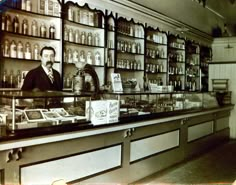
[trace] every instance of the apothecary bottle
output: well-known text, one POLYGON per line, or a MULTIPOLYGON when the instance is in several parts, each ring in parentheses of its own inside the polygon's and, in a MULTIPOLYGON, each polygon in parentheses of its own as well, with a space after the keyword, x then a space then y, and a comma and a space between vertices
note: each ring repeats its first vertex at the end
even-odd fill
POLYGON ((51 39, 55 39, 55 37, 56 29, 54 25, 52 25, 54 24, 50 25, 49 30, 49 38, 51 39))
POLYGON ((17 50, 16 43, 13 39, 10 45, 10 57, 12 58, 16 58, 17 56, 17 50))
POLYGON ((94 44, 95 46, 99 46, 100 44, 100 40, 99 35, 100 34, 96 33, 94 39, 94 44))
POLYGON ((70 28, 69 31, 69 40, 70 42, 74 42, 74 36, 72 28, 70 28))
POLYGON ((38 36, 38 24, 35 19, 34 21, 33 19, 31 26, 31 35, 34 36, 38 36))
POLYGON ((43 22, 40 27, 40 37, 44 37, 45 38, 47 34, 45 33, 47 33, 46 29, 47 31, 46 26, 43 22))
POLYGON ((81 44, 86 44, 86 33, 83 31, 81 34, 81 38, 80 41, 81 39, 81 44))
POLYGON ((32 57, 31 52, 31 46, 29 42, 28 41, 25 45, 25 59, 31 59, 31 55, 32 57))
POLYGON ((26 0, 26 11, 32 11, 32 4, 31 0, 26 0))
POLYGON ((13 25, 12 23, 13 32, 15 33, 19 33, 19 19, 17 14, 13 19, 13 25))
POLYGON ((10 15, 7 14, 5 17, 5 31, 11 31, 11 25, 12 27, 11 21, 11 19, 10 15))
POLYGON ((6 39, 4 43, 3 56, 6 57, 10 57, 10 44, 8 39, 6 39))
POLYGON ((39 60, 39 53, 40 53, 39 49, 40 49, 38 44, 34 44, 33 53, 33 59, 35 60, 39 60))
POLYGON ((77 28, 77 31, 76 29, 74 33, 75 37, 75 42, 78 43, 80 42, 80 38, 79 31, 77 28))
POLYGON ((5 24, 6 26, 5 21, 5 15, 2 14, 2 19, 1 22, 2 20, 1 26, 1 28, 4 32, 5 28, 5 24))
POLYGON ((17 58, 22 59, 24 58, 24 54, 23 51, 24 53, 23 45, 21 41, 19 41, 17 45, 17 58))
POLYGON ((28 28, 29 30, 28 25, 28 20, 27 19, 23 19, 22 26, 22 34, 27 35, 28 35, 28 28))
POLYGON ((69 40, 68 31, 67 27, 64 27, 64 40, 67 41, 69 40))
POLYGON ((90 31, 87 36, 87 43, 88 45, 92 45, 92 33, 90 31))

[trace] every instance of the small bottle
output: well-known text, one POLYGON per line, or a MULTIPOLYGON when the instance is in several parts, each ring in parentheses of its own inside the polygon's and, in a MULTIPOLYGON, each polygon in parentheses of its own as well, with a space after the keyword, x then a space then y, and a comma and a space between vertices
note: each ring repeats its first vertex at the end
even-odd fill
POLYGON ((23 45, 21 41, 19 41, 17 45, 17 58, 22 59, 24 58, 24 54, 23 51, 24 53, 23 49, 23 45))
POLYGON ((39 49, 39 45, 38 44, 34 44, 33 57, 34 60, 39 60, 39 53, 40 53, 39 49))
POLYGON ((49 38, 51 39, 55 39, 55 34, 56 30, 54 25, 50 25, 49 30, 49 38))
POLYGON ((2 78, 2 88, 7 88, 8 86, 8 77, 7 72, 8 71, 4 70, 2 78))
POLYGON ((29 42, 28 41, 25 45, 25 59, 29 59, 29 60, 33 58, 30 56, 32 56, 31 53, 31 46, 29 42))
POLYGON ((3 56, 6 57, 10 57, 10 44, 7 38, 4 43, 3 56))
POLYGON ((95 54, 95 65, 101 65, 101 56, 99 52, 97 51, 95 54))
POLYGON ((73 13, 74 13, 72 8, 70 6, 68 9, 68 20, 73 21, 73 17, 74 17, 73 13))
POLYGON ((92 33, 90 31, 87 36, 87 43, 88 45, 92 45, 92 33))
POLYGON ((4 27, 6 26, 5 22, 6 24, 5 19, 5 15, 2 15, 2 20, 1 27, 3 31, 7 28, 4 27))
POLYGON ((7 14, 5 17, 5 31, 11 31, 12 24, 11 23, 11 19, 10 15, 7 14))
POLYGON ((96 32, 94 39, 94 44, 95 46, 99 46, 100 45, 99 41, 100 42, 99 34, 97 33, 96 32))
POLYGON ((36 21, 37 20, 33 20, 32 22, 31 29, 31 35, 34 36, 38 36, 38 25, 36 21))
POLYGON ((32 4, 31 0, 26 0, 26 9, 24 10, 28 11, 32 11, 32 4))
POLYGON ((29 30, 28 25, 28 20, 27 19, 23 19, 22 26, 22 34, 28 35, 28 28, 29 30))
POLYGON ((15 87, 14 78, 14 74, 13 70, 10 71, 9 80, 9 86, 10 88, 14 88, 15 87))
POLYGON ((13 25, 12 23, 13 32, 15 33, 19 33, 19 22, 18 15, 16 15, 13 19, 13 25))
POLYGON ((67 27, 64 27, 64 40, 67 41, 69 40, 68 31, 67 27))
POLYGON ((86 33, 83 31, 81 34, 81 38, 80 41, 81 39, 81 44, 86 44, 86 33))
POLYGON ((75 42, 78 43, 80 42, 80 39, 79 30, 75 30, 74 34, 75 36, 75 42))
POLYGON ((70 28, 69 31, 69 42, 74 42, 74 36, 72 28, 70 28))
POLYGON ((13 39, 10 45, 10 57, 12 58, 16 58, 17 56, 17 49, 16 44, 14 40, 13 39))
POLYGON ((44 37, 45 38, 47 34, 47 30, 46 32, 47 29, 45 24, 43 22, 40 27, 40 37, 44 37))
POLYGON ((79 54, 78 50, 75 49, 73 52, 73 63, 75 63, 79 62, 79 54))
POLYGON ((17 74, 15 77, 15 87, 17 88, 21 88, 21 71, 19 70, 18 69, 17 74))
POLYGON ((22 10, 26 10, 26 0, 21 0, 21 8, 22 10))

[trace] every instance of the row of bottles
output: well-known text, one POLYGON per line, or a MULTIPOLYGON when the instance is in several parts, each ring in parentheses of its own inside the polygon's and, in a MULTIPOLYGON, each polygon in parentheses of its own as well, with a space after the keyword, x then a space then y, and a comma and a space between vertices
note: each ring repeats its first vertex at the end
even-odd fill
POLYGON ((199 65, 199 56, 197 55, 191 55, 193 56, 188 56, 187 60, 186 61, 187 64, 192 65, 199 65))
POLYGON ((99 33, 93 33, 91 32, 87 33, 84 31, 83 31, 80 33, 79 29, 74 30, 71 28, 67 29, 69 28, 65 27, 64 32, 64 40, 66 41, 73 42, 86 45, 99 46, 100 46, 100 37, 99 33))
POLYGON ((186 71, 186 75, 192 77, 198 77, 199 75, 199 68, 195 67, 196 68, 187 68, 186 71))
POLYGON ((182 89, 182 83, 181 79, 174 79, 173 81, 171 80, 169 81, 169 85, 173 86, 174 87, 174 91, 181 91, 182 89))
POLYGON ((162 35, 161 35, 154 33, 150 34, 150 32, 147 36, 147 40, 160 44, 166 44, 166 40, 164 36, 162 35))
POLYGON ((44 22, 41 22, 39 26, 39 23, 35 20, 33 20, 30 26, 28 19, 24 18, 20 24, 19 17, 19 15, 14 16, 14 17, 11 21, 11 16, 7 14, 2 16, 2 26, 1 26, 3 31, 7 31, 19 34, 28 35, 33 36, 46 38, 55 39, 56 31, 55 25, 53 24, 51 24, 48 28, 44 22))
POLYGON ((187 81, 186 84, 186 90, 192 91, 196 91, 197 89, 197 85, 195 80, 189 80, 191 81, 187 81))
POLYGON ((142 54, 141 44, 138 42, 133 42, 121 40, 118 40, 117 43, 117 50, 119 51, 133 53, 138 54, 142 54))
POLYGON ((142 26, 137 25, 133 25, 125 21, 121 21, 119 22, 118 23, 118 33, 122 33, 122 34, 134 37, 140 38, 144 38, 144 30, 142 26))
POLYGON ((81 9, 78 7, 73 6, 69 6, 68 9, 67 19, 70 21, 76 22, 81 24, 85 24, 85 25, 101 27, 102 25, 102 16, 100 12, 96 12, 90 11, 87 9, 81 9))
POLYGON ((28 59, 39 60, 40 51, 40 47, 37 43, 33 45, 33 48, 31 48, 31 44, 28 42, 26 42, 24 46, 21 41, 18 41, 18 44, 15 40, 9 41, 7 38, 4 42, 2 50, 3 56, 6 57, 22 59, 28 59))
POLYGON ((170 41, 169 46, 173 48, 180 49, 184 50, 185 48, 185 44, 184 43, 176 42, 171 42, 170 41))
POLYGON ((88 51, 86 54, 84 50, 81 50, 80 52, 76 49, 72 51, 72 49, 70 48, 65 52, 64 57, 65 57, 64 60, 66 63, 70 63, 83 62, 93 65, 102 65, 101 55, 99 51, 98 51, 94 53, 92 51, 88 51))
POLYGON ((13 70, 10 71, 4 70, 2 76, 1 75, 1 80, 0 87, 3 88, 21 88, 22 82, 22 77, 21 72, 19 69, 15 74, 13 70))
POLYGON ((146 51, 146 56, 152 58, 158 58, 156 59, 161 58, 165 58, 166 54, 163 48, 158 49, 160 48, 153 49, 151 48, 147 48, 146 51))
POLYGON ((184 74, 184 70, 182 66, 169 66, 169 74, 172 75, 180 75, 184 74))
POLYGON ((117 62, 117 68, 125 69, 138 70, 142 70, 141 65, 141 61, 139 60, 121 59, 118 59, 117 62))
POLYGON ((164 72, 164 68, 163 64, 146 64, 146 72, 156 73, 160 73, 164 72))
POLYGON ((171 62, 184 62, 185 60, 183 53, 179 52, 170 52, 168 55, 168 61, 171 62))

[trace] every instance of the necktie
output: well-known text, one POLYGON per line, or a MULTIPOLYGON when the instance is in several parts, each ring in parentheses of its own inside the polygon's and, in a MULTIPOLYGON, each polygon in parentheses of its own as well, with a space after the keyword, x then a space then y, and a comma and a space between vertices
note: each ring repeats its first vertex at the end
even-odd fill
POLYGON ((52 69, 49 69, 48 74, 48 76, 52 84, 54 81, 53 73, 52 69))

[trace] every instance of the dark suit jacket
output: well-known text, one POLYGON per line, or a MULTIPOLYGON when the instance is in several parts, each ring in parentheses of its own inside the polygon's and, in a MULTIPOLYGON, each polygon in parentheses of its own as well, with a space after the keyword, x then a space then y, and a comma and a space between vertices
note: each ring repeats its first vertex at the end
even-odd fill
POLYGON ((24 80, 24 81, 23 85, 21 89, 26 91, 31 90, 37 89, 41 91, 45 91, 49 90, 58 91, 62 90, 61 83, 60 75, 59 72, 53 69, 54 81, 54 83, 52 83, 47 75, 41 65, 40 66, 28 72, 24 80))

